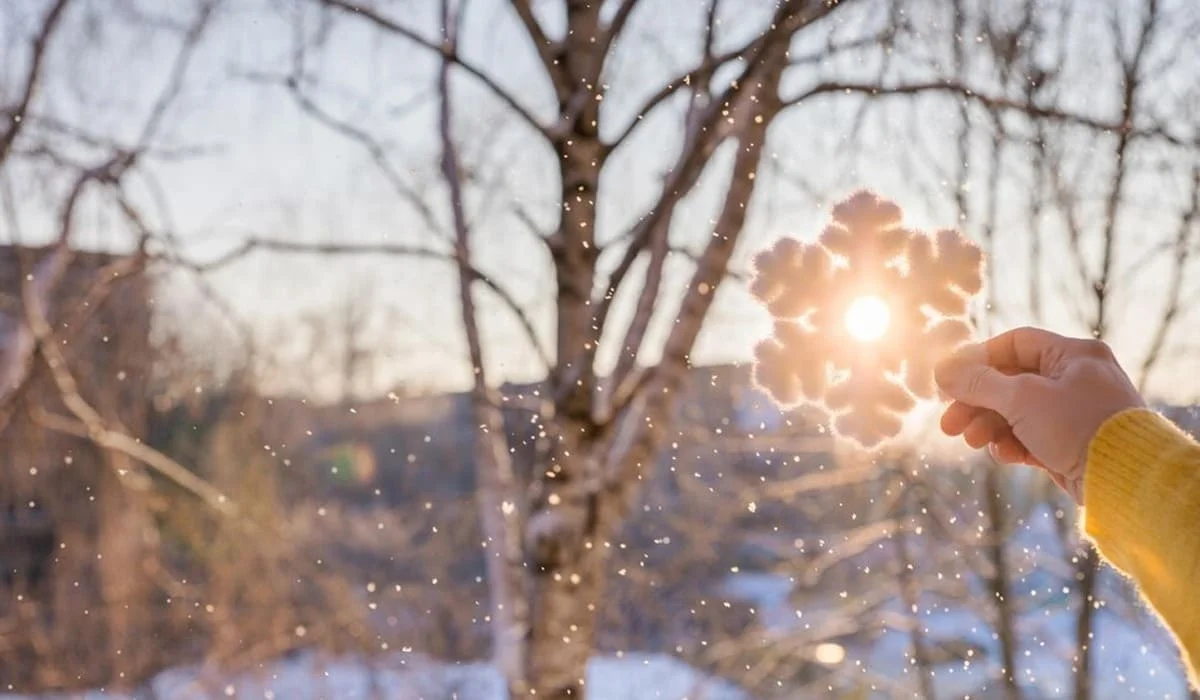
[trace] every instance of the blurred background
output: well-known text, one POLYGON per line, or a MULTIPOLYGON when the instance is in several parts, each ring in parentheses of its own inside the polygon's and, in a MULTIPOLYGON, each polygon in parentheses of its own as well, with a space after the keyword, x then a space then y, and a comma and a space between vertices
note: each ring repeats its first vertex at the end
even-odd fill
POLYGON ((888 449, 864 455, 833 440, 819 411, 780 411, 750 384, 750 352, 772 326, 745 288, 752 254, 783 236, 815 239, 835 202, 863 186, 901 204, 911 227, 958 227, 988 252, 987 290, 973 312, 979 335, 1029 323, 1106 340, 1154 404, 1188 429, 1196 428, 1200 214, 1200 5, 1179 0, 6 0, 0 17, 0 697, 273 698, 898 698, 1189 697, 1174 645, 1126 584, 1077 536, 1075 507, 1038 473, 997 464, 937 436, 937 407, 922 407, 888 449))

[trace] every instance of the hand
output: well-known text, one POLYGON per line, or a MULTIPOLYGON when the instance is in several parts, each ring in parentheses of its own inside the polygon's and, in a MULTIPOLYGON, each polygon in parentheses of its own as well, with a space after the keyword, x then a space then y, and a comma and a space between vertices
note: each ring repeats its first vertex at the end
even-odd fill
POLYGON ((969 446, 979 448, 988 445, 993 455, 1001 462, 1031 464, 1045 469, 1059 486, 1082 506, 1082 489, 1088 449, 1092 438, 1106 419, 1124 410, 1145 406, 1144 401, 1107 346, 1100 341, 1068 338, 1035 328, 1023 328, 1001 334, 983 343, 967 346, 937 365, 936 378, 940 389, 953 400, 941 419, 942 430, 951 436, 962 435, 969 446))

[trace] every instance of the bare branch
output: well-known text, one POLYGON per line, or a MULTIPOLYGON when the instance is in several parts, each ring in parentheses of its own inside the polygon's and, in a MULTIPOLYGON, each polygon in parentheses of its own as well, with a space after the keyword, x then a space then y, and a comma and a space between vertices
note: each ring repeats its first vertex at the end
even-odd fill
MULTIPOLYGON (((661 362, 637 378, 629 378, 616 388, 612 400, 614 416, 648 397, 645 420, 651 425, 659 422, 671 405, 675 391, 689 363, 689 355, 706 318, 744 225, 748 205, 758 184, 757 175, 769 126, 782 108, 777 92, 783 69, 781 54, 764 64, 753 109, 754 118, 749 119, 739 135, 730 181, 716 224, 689 282, 677 313, 678 322, 672 328, 663 346, 661 362)), ((634 478, 630 471, 636 469, 654 453, 659 438, 653 429, 643 427, 623 450, 610 454, 606 472, 609 488, 620 490, 634 478)))
MULTIPOLYGON (((55 248, 30 276, 25 287, 25 296, 32 295, 26 302, 46 307, 71 258, 70 241, 77 206, 88 186, 94 182, 116 187, 146 149, 168 107, 181 91, 182 80, 196 45, 208 21, 213 3, 204 6, 199 17, 189 30, 173 65, 169 82, 144 123, 138 145, 132 149, 114 148, 111 156, 97 166, 80 169, 67 195, 59 214, 55 248)), ((18 323, 4 355, 0 375, 0 400, 5 404, 27 379, 37 345, 35 330, 27 323, 18 323)), ((61 0, 51 10, 35 43, 34 62, 24 96, 14 117, 14 124, 0 140, 0 163, 9 150, 32 96, 46 42, 66 4, 66 0, 61 0)), ((139 246, 139 261, 148 233, 127 202, 122 197, 121 207, 126 216, 142 229, 139 246)), ((103 280, 93 293, 102 297, 108 290, 103 280)), ((61 163, 57 155, 47 149, 46 155, 61 163)))
POLYGON ((1137 380, 1140 390, 1144 391, 1150 373, 1162 357, 1162 350, 1181 310, 1185 272, 1191 260, 1192 249, 1191 240, 1195 229, 1200 220, 1200 165, 1193 166, 1191 200, 1187 210, 1182 215, 1174 242, 1174 256, 1167 293, 1167 303, 1152 337, 1148 351, 1141 365, 1137 380))
MULTIPOLYGON (((185 490, 198 497, 215 510, 227 516, 237 516, 238 510, 237 505, 220 491, 171 458, 123 432, 105 427, 99 414, 77 394, 63 395, 64 402, 77 417, 73 419, 40 410, 35 417, 39 424, 49 429, 90 440, 100 447, 121 453, 144 464, 185 490)), ((60 381, 73 381, 69 374, 61 372, 52 372, 61 393, 63 386, 60 381)))
POLYGON ((841 43, 829 43, 820 50, 791 56, 789 63, 790 67, 809 66, 823 62, 838 54, 868 48, 889 46, 894 39, 896 34, 895 23, 899 18, 890 21, 886 29, 877 34, 861 37, 841 43))
POLYGON ((893 519, 874 522, 839 534, 840 539, 839 546, 815 558, 803 571, 805 585, 811 586, 816 584, 822 575, 835 565, 860 554, 881 540, 892 539, 894 535, 914 527, 911 523, 907 523, 902 519, 893 519))
MULTIPOLYGON (((1126 128, 1119 132, 1114 154, 1116 168, 1108 198, 1105 203, 1105 223, 1102 240, 1102 252, 1100 273, 1093 288, 1096 301, 1096 314, 1092 327, 1094 336, 1103 339, 1108 331, 1108 311, 1110 299, 1110 289, 1115 263, 1118 215, 1125 198, 1125 185, 1128 169, 1127 156, 1133 140, 1132 127, 1138 104, 1138 93, 1142 83, 1141 70, 1144 57, 1158 18, 1157 0, 1148 0, 1147 6, 1148 10, 1134 54, 1126 60, 1122 59, 1123 75, 1122 85, 1123 91, 1121 122, 1126 128)), ((1090 567, 1095 568, 1095 557, 1089 557, 1090 567)), ((1081 637, 1077 640, 1082 647, 1088 641, 1081 637)), ((1120 36, 1120 27, 1115 25, 1114 30, 1120 36)))
POLYGON ((1131 139, 1150 139, 1159 140, 1175 146, 1190 148, 1200 144, 1197 140, 1170 133, 1163 127, 1139 129, 1129 122, 1112 122, 1088 116, 1031 104, 1027 101, 980 93, 965 85, 950 81, 934 81, 903 85, 889 86, 871 83, 824 82, 786 100, 784 106, 794 106, 819 95, 834 94, 864 94, 872 96, 911 95, 926 93, 940 93, 964 97, 991 109, 1021 112, 1032 118, 1053 121, 1090 128, 1098 131, 1126 136, 1131 139))
MULTIPOLYGON (((667 238, 669 225, 676 207, 697 183, 711 154, 735 129, 730 123, 737 124, 737 118, 725 123, 727 128, 717 128, 717 118, 726 108, 730 108, 737 89, 735 85, 725 92, 729 98, 713 102, 704 108, 691 130, 692 139, 683 145, 681 152, 666 181, 659 199, 632 231, 631 241, 622 258, 609 277, 604 294, 594 302, 595 309, 592 326, 603 332, 614 300, 622 284, 639 256, 657 237, 667 238)), ((652 268, 661 267, 661 260, 658 261, 652 268)), ((654 283, 653 278, 648 278, 648 282, 654 283)))
POLYGON ((754 46, 753 42, 738 49, 707 58, 698 66, 670 80, 636 110, 633 118, 617 136, 606 144, 606 149, 611 152, 627 140, 642 122, 644 118, 664 102, 683 89, 689 88, 694 83, 702 83, 720 67, 745 55, 754 46))
POLYGON ((382 243, 372 244, 350 244, 292 241, 282 239, 248 238, 232 250, 208 262, 194 263, 173 256, 169 258, 170 262, 201 273, 211 272, 238 261, 256 250, 261 250, 284 253, 330 255, 336 254, 349 255, 383 255, 412 257, 453 262, 454 258, 452 253, 425 247, 403 244, 382 243))
MULTIPOLYGON (((459 261, 458 254, 421 246, 389 243, 365 244, 350 244, 292 241, 281 239, 249 238, 225 254, 206 262, 192 262, 175 255, 162 256, 170 263, 198 273, 208 273, 230 265, 259 250, 283 253, 327 255, 381 255, 410 257, 455 263, 459 261)), ((540 340, 534 324, 528 314, 507 289, 490 276, 468 264, 467 269, 473 278, 488 287, 516 318, 529 342, 543 364, 548 367, 552 364, 549 354, 540 340)))
MULTIPOLYGON (((23 281, 23 296, 33 295, 37 299, 25 302, 47 305, 72 257, 69 241, 73 228, 75 210, 80 199, 89 184, 94 181, 115 183, 134 160, 130 155, 119 153, 97 167, 86 169, 78 175, 59 214, 57 239, 53 250, 23 281)), ((26 322, 17 322, 0 355, 0 408, 6 405, 28 380, 38 343, 34 329, 26 322)))
MULTIPOLYGON (((455 258, 459 274, 459 302, 473 374, 472 400, 479 429, 474 432, 479 488, 477 498, 485 539, 491 544, 486 561, 492 593, 494 655, 508 685, 519 690, 523 686, 526 666, 524 641, 529 625, 525 586, 523 528, 526 509, 520 499, 512 463, 508 450, 504 422, 494 391, 487 382, 472 283, 476 277, 470 265, 470 235, 463 198, 461 173, 452 131, 453 113, 450 84, 450 59, 444 56, 438 75, 439 107, 439 131, 442 155, 442 174, 448 188, 455 235, 455 258)), ((458 21, 450 21, 450 0, 442 0, 442 23, 449 54, 456 44, 458 21)))
MULTIPOLYGON (((1051 182, 1051 187, 1063 216, 1068 240, 1072 253, 1071 257, 1079 283, 1086 288, 1092 287, 1094 282, 1082 249, 1082 224, 1079 220, 1074 199, 1065 182, 1057 163, 1051 163, 1045 169, 1051 182)), ((1078 306, 1077 295, 1065 290, 1064 297, 1076 305, 1077 314, 1083 319, 1082 310, 1078 306)))
MULTIPOLYGON (((26 384, 32 368, 37 346, 36 337, 27 323, 17 322, 15 329, 11 329, 0 352, 0 408, 6 408, 21 388, 26 384)), ((45 304, 71 259, 71 250, 62 244, 41 261, 25 278, 23 295, 34 294, 45 304)))
POLYGON ((186 490, 199 497, 216 510, 226 515, 234 515, 237 511, 235 504, 214 487, 178 463, 120 430, 110 429, 97 411, 80 395, 77 384, 58 345, 52 338, 52 331, 46 319, 42 296, 27 280, 23 293, 26 319, 64 404, 80 423, 79 428, 73 428, 70 421, 55 420, 44 415, 46 425, 85 436, 100 446, 120 452, 140 461, 186 490))
MULTIPOLYGON (((775 101, 776 95, 766 95, 760 84, 753 87, 754 94, 748 97, 742 93, 753 83, 760 82, 759 69, 764 61, 773 59, 768 49, 777 49, 781 41, 800 28, 816 21, 833 11, 838 5, 823 4, 813 10, 800 0, 791 0, 782 5, 769 31, 737 51, 733 55, 744 55, 747 65, 741 76, 697 114, 693 123, 689 125, 690 138, 684 144, 678 161, 672 169, 659 199, 639 223, 632 241, 623 258, 610 276, 605 292, 595 304, 593 327, 603 330, 613 299, 633 264, 650 241, 660 224, 668 228, 676 206, 695 184, 710 156, 721 143, 739 129, 747 128, 751 113, 767 100, 775 101)), ((637 121, 608 148, 614 147, 627 136, 637 121)), ((700 77, 712 75, 701 71, 700 77)))
POLYGON ((272 79, 266 76, 250 75, 251 79, 266 82, 274 82, 283 86, 291 93, 301 109, 323 125, 357 143, 364 149, 398 195, 417 210, 430 231, 443 238, 450 238, 429 205, 402 176, 392 164, 383 145, 366 131, 345 120, 336 117, 322 107, 300 87, 302 76, 294 75, 279 79, 272 79))
POLYGON ((715 55, 708 55, 697 67, 670 80, 635 111, 633 118, 620 134, 605 146, 607 152, 614 150, 627 140, 649 113, 680 90, 697 82, 706 83, 719 68, 733 61, 742 60, 746 63, 741 79, 736 81, 721 95, 713 98, 713 104, 729 104, 741 89, 746 77, 753 74, 769 49, 791 36, 800 29, 825 17, 847 3, 810 3, 803 0, 785 0, 780 5, 768 30, 735 49, 715 55))
POLYGON ((119 282, 144 272, 148 258, 143 243, 134 254, 121 257, 117 260, 105 266, 96 273, 94 282, 90 284, 86 295, 78 304, 70 316, 61 324, 64 329, 79 329, 97 311, 101 308, 119 282))
POLYGON ((543 65, 556 90, 561 95, 569 87, 565 82, 565 75, 558 57, 561 51, 560 44, 550 39, 541 26, 534 14, 530 0, 509 0, 510 5, 519 17, 536 49, 543 65))
MULTIPOLYGON (((169 146, 154 145, 147 142, 137 145, 132 145, 128 142, 90 132, 87 129, 47 114, 30 111, 23 120, 29 125, 93 149, 109 151, 139 151, 143 158, 153 158, 166 161, 175 161, 220 153, 223 148, 213 144, 193 144, 169 146)), ((45 150, 45 146, 33 150, 34 155, 49 155, 45 150)))
POLYGON ((0 136, 0 165, 5 162, 12 146, 24 125, 26 114, 39 86, 46 52, 51 38, 70 0, 57 0, 45 17, 33 43, 29 67, 19 97, 15 106, 3 110, 5 118, 9 122, 8 127, 0 136))
POLYGON ((521 223, 533 237, 537 239, 545 245, 550 246, 549 242, 550 234, 546 233, 533 217, 527 208, 520 201, 514 201, 511 206, 511 210, 513 214, 521 223))
POLYGON ((201 7, 196 18, 187 30, 173 64, 168 81, 163 91, 154 104, 148 117, 144 123, 138 143, 138 150, 147 146, 152 139, 169 107, 182 91, 184 80, 198 44, 216 8, 217 0, 207 0, 201 7))
POLYGON ((613 18, 604 32, 602 40, 602 53, 607 55, 613 44, 621 35, 633 11, 638 4, 640 0, 622 0, 621 4, 618 8, 613 18))
MULTIPOLYGON (((669 250, 670 216, 662 216, 648 231, 638 233, 637 238, 646 237, 650 252, 643 286, 637 302, 634 314, 619 351, 618 361, 612 376, 614 387, 620 387, 634 367, 658 300, 665 264, 669 250)), ((712 73, 708 73, 689 87, 692 98, 684 121, 687 130, 685 134, 685 154, 687 144, 696 142, 699 136, 695 127, 697 123, 703 116, 699 101, 710 97, 712 73)), ((705 61, 712 59, 712 48, 715 37, 715 19, 720 0, 710 0, 702 49, 705 61)), ((618 286, 629 268, 626 264, 624 269, 610 278, 610 286, 614 280, 618 286)), ((632 246, 625 257, 631 264, 641 246, 632 246)), ((629 1, 620 9, 631 8, 634 2, 629 1)))
POLYGON ((876 464, 869 464, 862 466, 832 469, 810 473, 788 480, 773 482, 747 494, 748 500, 752 500, 751 496, 766 495, 786 500, 792 499, 799 495, 816 491, 824 492, 834 488, 858 485, 880 477, 880 470, 876 464))
POLYGON ((528 314, 508 291, 491 277, 482 274, 477 269, 468 265, 465 266, 475 279, 485 284, 515 316, 528 340, 544 367, 549 368, 554 365, 548 352, 543 345, 528 314))
POLYGON ((460 67, 480 81, 494 94, 511 108, 538 133, 549 139, 549 130, 525 107, 512 95, 481 69, 458 55, 457 49, 444 43, 440 44, 427 39, 414 31, 384 16, 375 10, 349 0, 317 0, 323 4, 363 18, 380 28, 400 36, 428 50, 438 53, 443 59, 460 67))
POLYGON ((712 56, 716 38, 716 30, 717 18, 721 0, 709 0, 709 4, 705 19, 705 27, 703 51, 706 58, 712 56))

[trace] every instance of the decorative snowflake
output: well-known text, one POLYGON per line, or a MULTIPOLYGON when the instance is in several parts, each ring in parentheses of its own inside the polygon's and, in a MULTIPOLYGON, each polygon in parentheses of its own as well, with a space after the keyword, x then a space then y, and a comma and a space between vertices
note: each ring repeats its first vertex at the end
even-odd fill
POLYGON ((983 256, 978 246, 950 228, 928 235, 901 227, 901 208, 864 190, 834 206, 832 222, 813 245, 786 237, 757 255, 751 291, 775 317, 774 335, 755 347, 754 382, 784 407, 805 402, 822 403, 832 416, 834 431, 869 448, 899 433, 903 416, 919 398, 935 397, 934 363, 970 337, 971 329, 966 320, 968 300, 981 290, 983 256))

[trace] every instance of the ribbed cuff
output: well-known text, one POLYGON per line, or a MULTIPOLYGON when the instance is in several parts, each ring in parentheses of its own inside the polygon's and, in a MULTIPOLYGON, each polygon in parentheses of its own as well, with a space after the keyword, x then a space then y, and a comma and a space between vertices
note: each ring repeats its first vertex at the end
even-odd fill
POLYGON ((1139 408, 1124 411, 1108 419, 1097 432, 1089 446, 1083 489, 1085 507, 1083 521, 1085 533, 1099 544, 1110 558, 1121 558, 1120 538, 1108 535, 1142 530, 1148 518, 1154 519, 1155 491, 1162 485, 1155 475, 1158 470, 1166 468, 1163 457, 1189 442, 1189 438, 1170 422, 1152 411, 1139 408))

